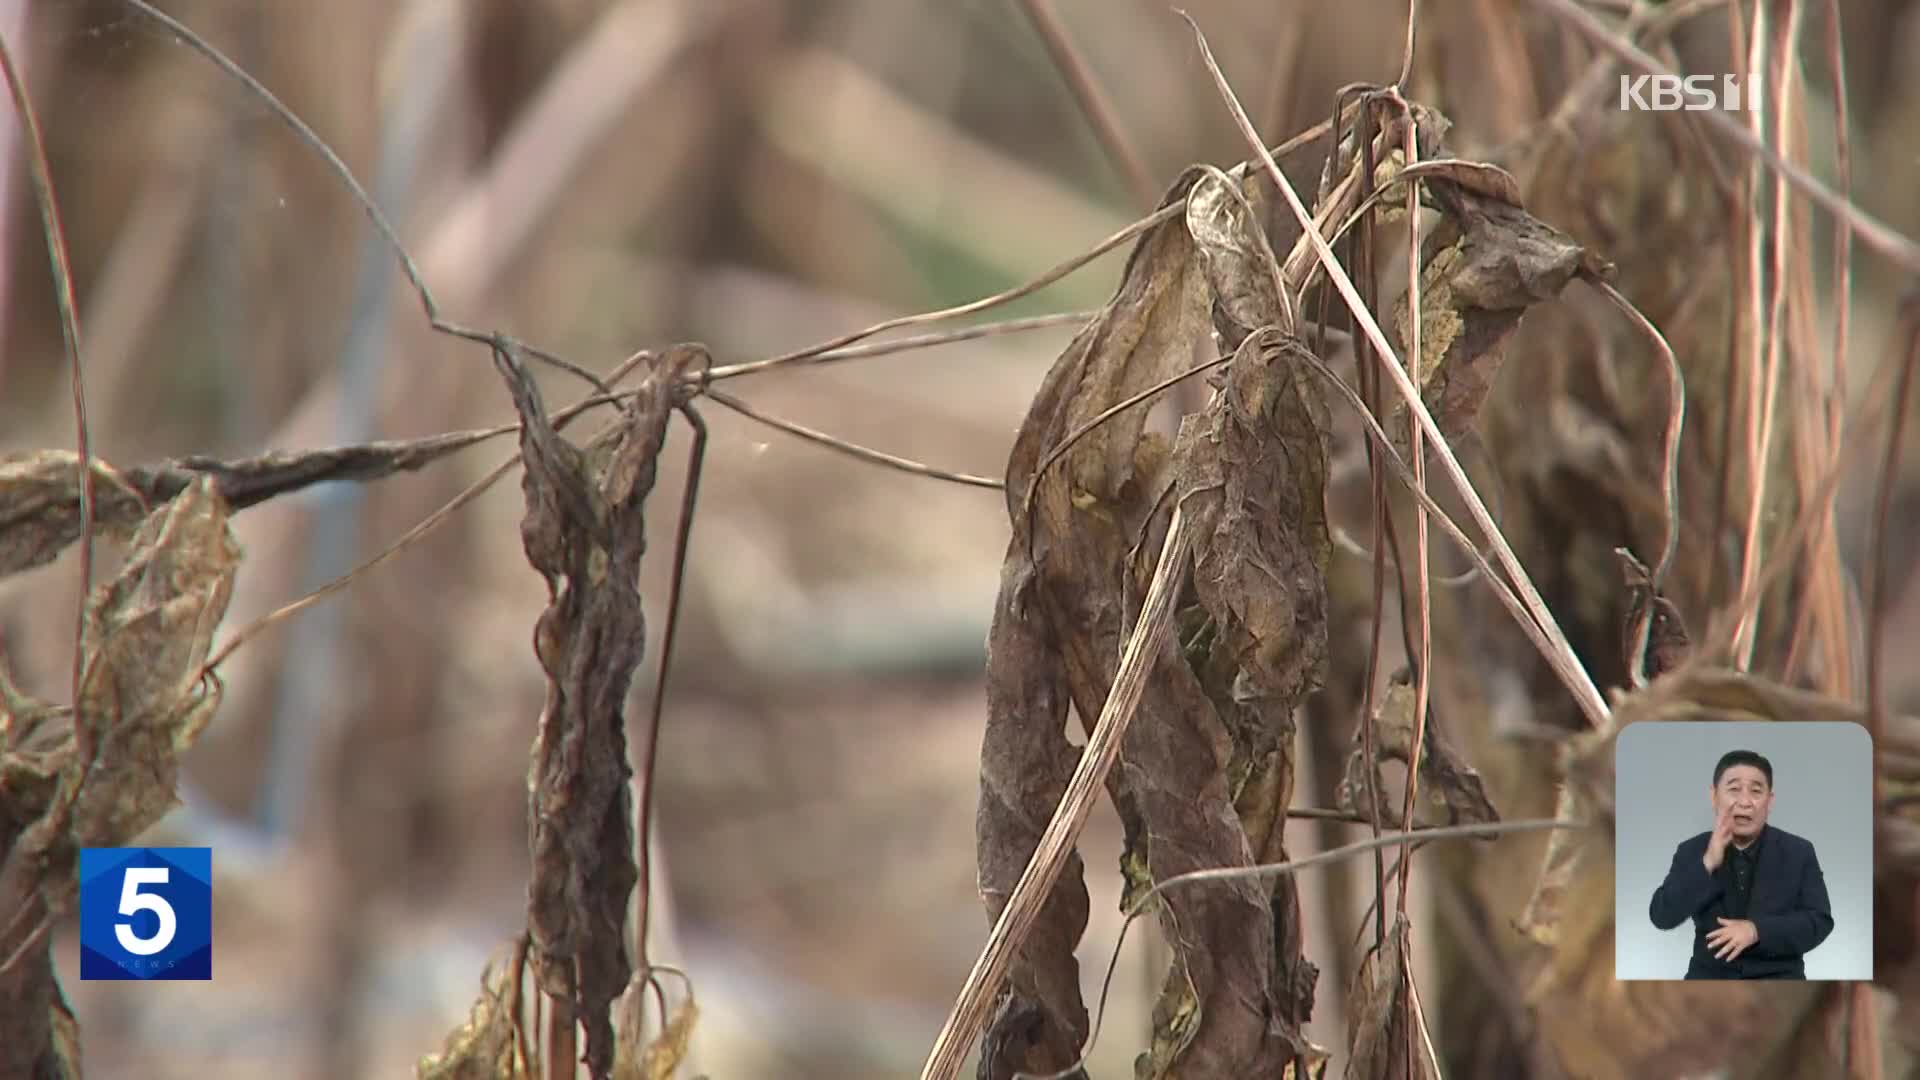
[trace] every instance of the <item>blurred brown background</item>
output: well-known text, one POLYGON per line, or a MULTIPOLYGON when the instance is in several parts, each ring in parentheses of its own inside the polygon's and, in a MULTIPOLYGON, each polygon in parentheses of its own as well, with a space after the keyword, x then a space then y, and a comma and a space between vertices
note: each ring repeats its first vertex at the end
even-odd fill
MULTIPOLYGON (((958 303, 1021 282, 1122 227, 1141 211, 1015 0, 266 0, 162 4, 259 78, 338 152, 392 217, 448 319, 506 331, 602 372, 636 348, 702 340, 722 364, 770 355, 895 315, 958 303)), ((1001 496, 875 469, 708 407, 712 432, 662 739, 657 822, 669 911, 660 952, 692 973, 702 1007, 693 1066, 718 1078, 912 1075, 985 936, 972 851, 984 636, 1007 530, 1001 496)), ((226 665, 227 703, 189 760, 188 804, 155 839, 216 846, 216 978, 212 983, 79 984, 71 938, 57 946, 93 1077, 400 1077, 467 1014, 483 968, 524 923, 525 763, 543 690, 529 635, 546 596, 521 553, 513 478, 345 594, 255 641, 226 665)), ((30 73, 79 288, 93 451, 118 465, 183 454, 236 455, 498 424, 512 413, 483 349, 430 334, 412 292, 337 178, 257 100, 159 27, 110 0, 0 0, 0 30, 30 73)), ((757 407, 848 439, 951 469, 997 476, 1030 394, 1072 330, 1064 327, 737 383, 757 407)), ((1395 77, 1406 11, 1398 0, 1193 0, 1187 5, 1266 133, 1281 136, 1325 118, 1338 85, 1395 77)), ((362 490, 323 489, 244 512, 236 524, 247 553, 227 627, 238 628, 372 555, 511 451, 503 442, 362 490)), ((1244 156, 1183 25, 1162 2, 1058 0, 1055 6, 1160 187, 1188 163, 1244 156)), ((1920 20, 1906 0, 1846 3, 1860 203, 1909 235, 1919 232, 1920 20)), ((73 445, 72 417, 44 253, 9 111, 0 365, 0 450, 73 445)), ((1558 31, 1523 0, 1426 4, 1416 96, 1450 115, 1459 152, 1488 153, 1542 109, 1498 91, 1485 43, 1499 34, 1550 40, 1558 31)), ((0 645, 23 687, 63 701, 78 567, 74 555, 0 584, 0 645)), ((1152 931, 1129 937, 1094 1075, 1128 1075, 1154 988, 1152 931)), ((1104 807, 1085 843, 1095 914, 1081 956, 1091 1003, 1116 931, 1118 827, 1104 807)), ((676 427, 652 505, 648 645, 656 655, 687 436, 676 427)), ((1359 874, 1308 881, 1309 955, 1345 949, 1357 924, 1359 874)), ((1884 353, 1895 276, 1858 255, 1855 388, 1884 353)), ((1086 310, 1107 299, 1124 255, 1119 251, 1000 314, 1086 310)), ((1843 489, 1842 544, 1858 566, 1871 476, 1843 489)), ((1901 575, 1893 624, 1898 650, 1920 643, 1920 588, 1901 575)), ((1920 485, 1911 469, 1896 516, 1905 567, 1920 544, 1920 485)), ((1329 973, 1311 1033, 1338 1047, 1342 983, 1329 973)), ((1359 833, 1294 821, 1298 854, 1359 833)), ((1896 706, 1920 706, 1920 669, 1895 669, 1896 706)), ((549 405, 574 399, 579 384, 547 379, 549 405)), ((1709 56, 1725 32, 1710 18, 1697 37, 1709 56)), ((1330 791, 1309 760, 1300 791, 1330 791)))

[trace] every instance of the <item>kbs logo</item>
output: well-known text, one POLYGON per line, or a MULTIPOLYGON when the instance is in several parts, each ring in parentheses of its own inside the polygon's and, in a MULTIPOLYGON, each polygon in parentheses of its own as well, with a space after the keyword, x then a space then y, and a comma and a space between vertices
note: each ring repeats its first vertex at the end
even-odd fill
POLYGON ((1631 77, 1623 74, 1620 78, 1619 108, 1623 110, 1660 111, 1705 111, 1719 109, 1729 111, 1758 111, 1762 92, 1758 75, 1739 76, 1730 74, 1719 76, 1640 75, 1631 77))
POLYGON ((211 980, 211 848, 82 848, 79 872, 81 962, 81 980, 211 980))

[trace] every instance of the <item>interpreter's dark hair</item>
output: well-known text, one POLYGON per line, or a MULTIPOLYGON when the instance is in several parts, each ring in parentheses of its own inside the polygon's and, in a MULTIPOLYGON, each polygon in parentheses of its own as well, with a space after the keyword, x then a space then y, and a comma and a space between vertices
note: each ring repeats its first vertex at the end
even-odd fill
POLYGON ((1714 770, 1712 787, 1717 787, 1725 771, 1734 766, 1745 765, 1757 768, 1765 775, 1769 791, 1773 786, 1773 769, 1768 759, 1759 753, 1750 750, 1738 749, 1726 753, 1719 760, 1714 770))

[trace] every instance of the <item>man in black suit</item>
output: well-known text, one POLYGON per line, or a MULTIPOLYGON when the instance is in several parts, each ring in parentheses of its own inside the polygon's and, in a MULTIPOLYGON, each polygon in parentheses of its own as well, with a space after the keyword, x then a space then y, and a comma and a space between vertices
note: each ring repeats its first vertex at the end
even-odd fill
POLYGON ((1748 749, 1725 753, 1715 768, 1711 791, 1715 828, 1679 843, 1665 880, 1652 896, 1649 915, 1655 927, 1668 931, 1691 917, 1695 928, 1694 948, 1685 979, 1805 979, 1804 956, 1827 938, 1834 926, 1824 879, 1811 842, 1766 823, 1774 798, 1772 765, 1766 758, 1748 749))

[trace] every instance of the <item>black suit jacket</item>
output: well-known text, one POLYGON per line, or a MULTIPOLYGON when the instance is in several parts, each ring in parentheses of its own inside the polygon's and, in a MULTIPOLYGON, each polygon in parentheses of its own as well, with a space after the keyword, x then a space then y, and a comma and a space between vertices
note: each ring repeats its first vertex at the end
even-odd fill
POLYGON ((1824 879, 1812 844, 1804 838, 1769 825, 1765 828, 1747 915, 1758 931, 1758 940, 1730 964, 1715 958, 1705 936, 1719 927, 1730 882, 1728 860, 1709 876, 1703 861, 1711 834, 1705 831, 1678 844, 1665 880, 1652 896, 1650 919, 1659 930, 1673 929, 1691 917, 1694 924, 1694 947, 1686 979, 1805 978, 1803 956, 1827 939, 1834 926, 1824 879))

